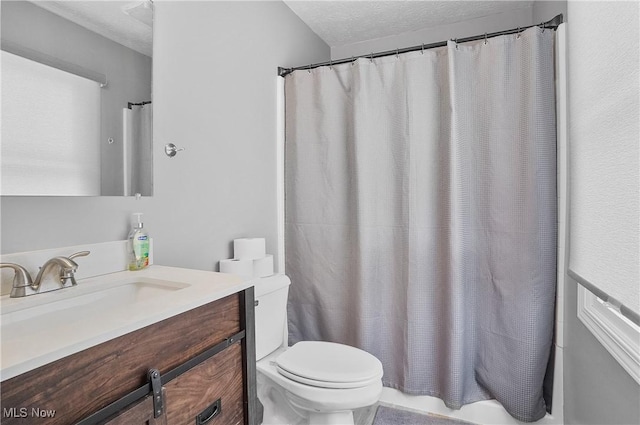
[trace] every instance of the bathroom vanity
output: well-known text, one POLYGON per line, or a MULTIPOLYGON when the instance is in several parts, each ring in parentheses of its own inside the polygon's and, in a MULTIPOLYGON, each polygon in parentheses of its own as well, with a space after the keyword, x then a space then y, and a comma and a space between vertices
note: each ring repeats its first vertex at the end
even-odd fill
POLYGON ((118 272, 79 281, 78 286, 50 293, 17 299, 2 298, 2 423, 83 424, 194 424, 227 425, 256 423, 254 293, 251 284, 231 275, 153 265, 140 272, 118 272))

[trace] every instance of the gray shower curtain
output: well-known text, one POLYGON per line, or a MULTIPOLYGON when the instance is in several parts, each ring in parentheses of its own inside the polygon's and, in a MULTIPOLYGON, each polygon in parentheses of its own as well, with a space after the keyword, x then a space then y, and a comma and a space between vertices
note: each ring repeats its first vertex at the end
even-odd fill
POLYGON ((359 58, 355 63, 293 72, 285 80, 286 124, 285 172, 286 178, 286 270, 292 281, 288 310, 291 345, 300 340, 327 340, 358 346, 377 356, 384 365, 384 384, 407 393, 437 396, 453 409, 481 399, 496 398, 518 420, 533 421, 544 416, 543 381, 552 342, 556 272, 556 166, 553 31, 532 28, 522 33, 459 46, 452 42, 446 47, 371 60, 359 58))

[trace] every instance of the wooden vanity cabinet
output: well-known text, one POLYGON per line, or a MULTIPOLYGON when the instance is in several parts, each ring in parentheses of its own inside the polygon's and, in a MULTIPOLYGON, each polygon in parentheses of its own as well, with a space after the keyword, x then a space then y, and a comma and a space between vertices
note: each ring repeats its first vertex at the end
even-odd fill
POLYGON ((83 424, 171 425, 194 424, 198 415, 213 416, 205 425, 256 425, 255 351, 254 310, 253 287, 234 294, 74 354, 2 382, 1 389, 2 425, 34 423, 56 425, 83 424), (161 376, 164 410, 161 416, 153 418, 153 397, 149 397, 149 379, 147 375, 150 369, 157 369, 161 376), (50 418, 33 417, 33 409, 56 412, 50 418), (19 409, 26 409, 27 415, 20 418, 19 409))

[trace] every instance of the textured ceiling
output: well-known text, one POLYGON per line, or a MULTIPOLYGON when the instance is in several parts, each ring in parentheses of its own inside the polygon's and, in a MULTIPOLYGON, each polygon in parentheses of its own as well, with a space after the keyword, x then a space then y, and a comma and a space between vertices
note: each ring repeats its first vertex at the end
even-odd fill
POLYGON ((307 25, 331 47, 380 38, 481 17, 506 11, 531 7, 533 1, 438 1, 416 0, 376 1, 365 0, 351 1, 284 0, 291 10, 299 16, 307 25))
POLYGON ((118 43, 150 57, 152 56, 152 33, 151 22, 152 14, 149 2, 139 1, 72 1, 64 0, 62 1, 33 1, 34 4, 71 21, 118 43))
MULTIPOLYGON (((455 0, 442 1, 420 0, 345 0, 341 1, 323 0, 283 0, 306 24, 330 46, 340 46, 362 41, 370 40, 481 17, 506 11, 531 7, 533 1, 496 1, 474 0, 463 1, 455 0)), ((131 16, 140 16, 149 23, 150 13, 146 13, 141 7, 128 14, 123 10, 143 4, 148 4, 148 1, 94 1, 90 0, 80 1, 60 0, 56 1, 33 1, 33 3, 114 41, 148 56, 152 56, 152 30, 150 26, 131 16)))

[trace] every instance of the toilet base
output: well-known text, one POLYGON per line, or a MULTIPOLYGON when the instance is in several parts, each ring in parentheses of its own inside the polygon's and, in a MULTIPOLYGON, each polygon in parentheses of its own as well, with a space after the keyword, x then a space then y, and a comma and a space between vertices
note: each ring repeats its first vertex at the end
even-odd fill
POLYGON ((309 419, 309 425, 354 425, 353 412, 351 411, 343 411, 345 412, 316 413, 310 412, 309 419))
POLYGON ((261 373, 257 373, 257 381, 258 397, 263 406, 263 420, 262 425, 354 425, 353 411, 316 412, 305 409, 297 405, 293 401, 296 397, 272 382, 272 381, 261 373))
POLYGON ((258 372, 257 379, 257 392, 258 398, 263 406, 263 419, 260 425, 309 425, 308 417, 306 417, 305 412, 294 408, 287 400, 285 393, 281 389, 274 385, 265 377, 258 372))

